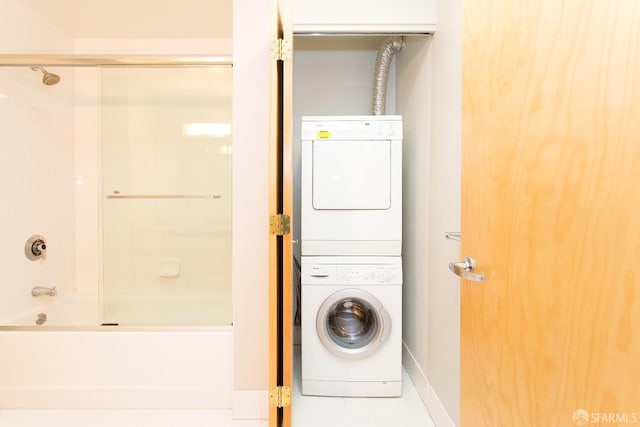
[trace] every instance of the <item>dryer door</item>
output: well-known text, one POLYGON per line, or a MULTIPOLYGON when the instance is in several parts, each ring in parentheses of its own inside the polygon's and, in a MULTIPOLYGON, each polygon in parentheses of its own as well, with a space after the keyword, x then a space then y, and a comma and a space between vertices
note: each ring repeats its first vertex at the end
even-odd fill
POLYGON ((386 340, 391 330, 391 321, 390 316, 376 297, 365 291, 354 289, 344 289, 329 296, 319 308, 316 318, 316 329, 320 340, 327 349, 339 357, 350 359, 364 358, 375 352, 386 340))
POLYGON ((385 210, 391 208, 391 142, 387 140, 371 141, 354 141, 322 140, 313 142, 313 188, 312 193, 314 210, 385 210))

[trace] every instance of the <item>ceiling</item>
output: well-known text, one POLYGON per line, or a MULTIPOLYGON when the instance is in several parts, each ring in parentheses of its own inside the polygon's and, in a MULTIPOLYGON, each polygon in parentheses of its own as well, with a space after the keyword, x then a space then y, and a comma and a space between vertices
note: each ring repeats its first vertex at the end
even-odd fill
POLYGON ((20 4, 73 38, 137 38, 141 39, 176 38, 215 38, 232 39, 232 0, 18 0, 20 4))

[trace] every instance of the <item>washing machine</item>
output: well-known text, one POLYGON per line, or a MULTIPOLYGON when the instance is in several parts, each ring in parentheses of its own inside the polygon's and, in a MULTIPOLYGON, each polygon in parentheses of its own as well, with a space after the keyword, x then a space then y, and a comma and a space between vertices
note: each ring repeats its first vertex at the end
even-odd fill
POLYGON ((366 397, 400 396, 402 387, 402 349, 401 345, 402 329, 402 270, 400 257, 302 257, 301 266, 302 313, 301 332, 301 392, 306 395, 366 397))
POLYGON ((303 116, 301 123, 302 162, 301 169, 301 255, 306 256, 324 255, 367 256, 401 256, 402 234, 402 116, 303 116))

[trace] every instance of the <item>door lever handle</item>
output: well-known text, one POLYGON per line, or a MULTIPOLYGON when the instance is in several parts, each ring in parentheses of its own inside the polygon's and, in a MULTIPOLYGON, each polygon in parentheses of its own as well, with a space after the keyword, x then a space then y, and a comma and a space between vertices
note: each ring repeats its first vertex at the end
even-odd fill
POLYGON ((465 257, 463 262, 449 263, 449 268, 453 273, 462 278, 467 280, 478 281, 484 281, 486 277, 482 275, 474 273, 475 262, 473 258, 469 257, 465 257))

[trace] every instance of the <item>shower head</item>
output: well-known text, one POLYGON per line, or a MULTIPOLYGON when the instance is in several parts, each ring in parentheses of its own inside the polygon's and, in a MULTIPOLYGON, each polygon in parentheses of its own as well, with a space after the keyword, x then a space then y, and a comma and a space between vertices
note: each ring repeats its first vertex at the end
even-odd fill
POLYGON ((41 71, 43 74, 42 82, 46 85, 53 85, 57 84, 60 80, 60 76, 57 75, 48 71, 42 67, 32 67, 30 68, 34 71, 41 71))

